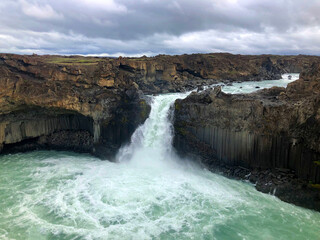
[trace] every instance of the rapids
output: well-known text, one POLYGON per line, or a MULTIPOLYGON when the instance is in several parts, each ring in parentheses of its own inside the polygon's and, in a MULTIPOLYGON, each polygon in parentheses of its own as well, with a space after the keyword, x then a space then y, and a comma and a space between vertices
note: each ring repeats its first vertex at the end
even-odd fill
MULTIPOLYGON (((152 97, 151 112, 145 123, 136 130, 132 137, 131 142, 120 150, 117 157, 120 162, 101 161, 89 155, 51 151, 39 151, 0 156, 0 239, 115 239, 269 239, 319 239, 320 213, 298 207, 281 201, 271 195, 260 193, 249 183, 232 180, 210 172, 185 159, 179 159, 172 148, 172 126, 170 120, 170 107, 176 99, 185 97, 188 95, 175 93, 152 97)), ((240 91, 238 85, 222 87, 225 92, 240 91)), ((248 92, 258 90, 248 86, 243 82, 241 91, 248 92)), ((286 86, 289 80, 283 79, 272 85, 286 86)), ((268 88, 269 81, 253 83, 268 88)))

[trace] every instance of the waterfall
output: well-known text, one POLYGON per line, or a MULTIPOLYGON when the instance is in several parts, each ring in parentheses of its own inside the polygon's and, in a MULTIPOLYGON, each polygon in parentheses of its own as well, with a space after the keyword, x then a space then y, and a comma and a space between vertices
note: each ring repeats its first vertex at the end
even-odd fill
POLYGON ((132 136, 130 144, 125 146, 120 149, 117 158, 119 162, 127 161, 129 160, 141 164, 149 164, 163 161, 172 158, 172 145, 173 133, 172 124, 169 118, 170 112, 170 108, 176 99, 180 98, 184 98, 190 93, 176 93, 174 94, 166 94, 152 97, 151 106, 151 111, 149 117, 144 124, 137 128, 137 129, 132 136))
MULTIPOLYGON (((320 214, 282 202, 273 196, 257 192, 252 185, 239 181, 231 180, 210 172, 186 160, 179 162, 172 149, 173 130, 170 120, 170 107, 177 98, 184 98, 188 94, 166 94, 152 97, 152 108, 149 118, 135 131, 129 144, 121 148, 118 157, 120 163, 102 161, 87 154, 49 151, 35 151, 27 153, 11 154, 0 156, 0 239, 157 239, 307 239, 319 239, 319 228, 320 214)), ((93 125, 95 140, 98 140, 100 135, 100 122, 96 121, 93 125)))
MULTIPOLYGON (((138 164, 148 164, 151 166, 161 162, 167 162, 173 159, 172 142, 173 137, 172 124, 168 118, 170 114, 170 108, 176 99, 180 98, 182 99, 188 96, 190 92, 185 93, 178 93, 164 94, 156 96, 152 96, 151 107, 151 111, 149 117, 144 124, 137 128, 131 138, 130 144, 125 146, 120 149, 117 155, 117 159, 119 162, 132 161, 138 164)), ((288 79, 287 75, 283 75, 283 80, 270 80, 254 82, 233 83, 233 86, 223 86, 222 90, 227 93, 248 93, 258 90, 254 87, 259 86, 261 89, 276 86, 286 87, 287 84, 299 78, 299 74, 292 74, 292 80, 288 79)), ((216 85, 212 85, 213 88, 216 85)))

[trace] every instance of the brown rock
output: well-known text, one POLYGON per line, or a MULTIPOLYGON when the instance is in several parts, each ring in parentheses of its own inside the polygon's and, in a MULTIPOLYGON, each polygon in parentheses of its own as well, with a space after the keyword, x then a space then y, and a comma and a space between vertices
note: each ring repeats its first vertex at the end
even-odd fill
MULTIPOLYGON (((273 169, 291 169, 301 181, 320 183, 320 165, 315 163, 320 162, 320 64, 316 63, 312 67, 301 73, 301 78, 294 82, 290 83, 286 89, 275 87, 250 94, 237 94, 233 95, 220 92, 218 88, 200 93, 194 93, 185 99, 175 101, 175 134, 174 145, 180 154, 186 154, 192 156, 197 155, 202 163, 211 169, 218 165, 241 166, 253 169, 265 169, 259 173, 258 179, 255 175, 250 176, 250 180, 261 182, 258 189, 268 193, 273 187, 268 185, 271 180, 277 185, 282 184, 273 173, 273 169)), ((283 190, 283 194, 279 193, 279 197, 303 206, 303 194, 298 198, 288 197, 289 191, 283 190)), ((313 189, 309 194, 307 190, 302 190, 308 199, 307 207, 314 208, 315 206, 308 201, 316 194, 313 189)), ((291 186, 284 189, 297 189, 291 186)), ((287 171, 281 170, 283 174, 287 171)), ((289 173, 285 176, 291 177, 289 173)))
MULTIPOLYGON (((149 107, 142 104, 138 94, 133 94, 129 100, 126 94, 126 90, 138 91, 132 88, 132 83, 130 79, 123 80, 124 76, 120 74, 115 81, 115 77, 119 72, 112 59, 102 59, 78 57, 43 56, 23 56, 7 54, 0 54, 0 143, 1 147, 0 152, 7 152, 46 148, 65 149, 80 151, 87 151, 92 152, 100 144, 99 150, 109 149, 105 152, 114 153, 120 147, 123 142, 128 141, 136 126, 142 123, 148 115, 149 107), (94 125, 95 120, 99 122, 101 136, 95 136, 94 125), (123 118, 127 118, 128 122, 119 122, 123 118), (97 79, 102 79, 101 86, 97 83, 97 79), (100 140, 93 144, 93 138, 100 140), (109 76, 105 80, 102 75, 109 76)), ((98 155, 105 158, 109 156, 98 155)), ((100 153, 96 150, 95 155, 100 153)))
POLYGON ((100 79, 98 83, 99 86, 104 87, 113 87, 115 85, 115 81, 113 79, 109 79, 101 78, 100 79))

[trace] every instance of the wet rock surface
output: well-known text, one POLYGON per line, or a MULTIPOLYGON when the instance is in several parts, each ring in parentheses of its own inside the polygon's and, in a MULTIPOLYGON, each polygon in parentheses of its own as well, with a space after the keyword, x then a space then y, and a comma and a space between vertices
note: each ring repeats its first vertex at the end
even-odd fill
POLYGON ((174 123, 175 133, 174 146, 181 155, 186 155, 199 161, 205 166, 211 169, 219 169, 228 176, 234 176, 254 182, 257 189, 263 192, 275 192, 275 195, 284 200, 302 206, 319 210, 320 192, 318 188, 320 181, 320 64, 314 64, 313 66, 301 73, 299 80, 289 84, 286 89, 277 87, 262 90, 249 94, 226 94, 222 92, 220 87, 193 94, 183 100, 176 100, 175 105, 175 118, 174 123), (283 173, 275 169, 285 169, 283 173), (249 169, 245 172, 242 168, 249 169))
POLYGON ((320 212, 320 191, 319 186, 308 181, 304 179, 298 178, 293 170, 277 168, 261 170, 262 169, 250 169, 239 166, 221 165, 216 165, 209 168, 212 172, 224 175, 225 176, 234 179, 247 181, 254 185, 257 190, 267 194, 273 195, 288 203, 292 203, 299 206, 312 209, 320 212))

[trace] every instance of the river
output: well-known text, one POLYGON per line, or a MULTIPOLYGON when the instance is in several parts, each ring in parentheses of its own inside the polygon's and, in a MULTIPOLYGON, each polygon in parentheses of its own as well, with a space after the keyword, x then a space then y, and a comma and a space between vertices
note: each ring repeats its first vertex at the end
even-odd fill
MULTIPOLYGON (((118 162, 102 161, 89 155, 54 151, 38 151, 0 156, 0 239, 30 239, 34 240, 49 239, 135 239, 139 240, 146 239, 264 239, 268 240, 277 239, 320 239, 320 213, 295 206, 281 201, 274 196, 257 192, 253 185, 245 182, 232 180, 210 172, 187 160, 178 158, 172 147, 172 127, 170 119, 170 105, 178 98, 186 97, 187 93, 177 93, 156 96, 152 97, 151 112, 146 122, 135 131, 129 144, 122 147, 117 156, 118 162)), ((222 87, 224 92, 249 92, 272 85, 285 86, 299 76, 295 74, 290 81, 285 75, 283 80, 242 83, 222 87)))

